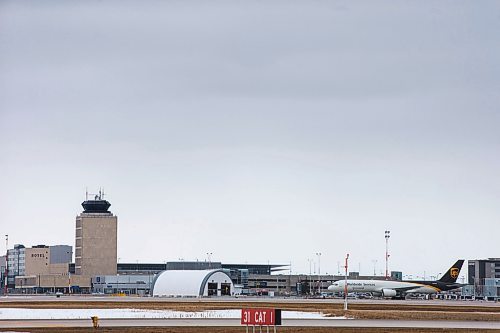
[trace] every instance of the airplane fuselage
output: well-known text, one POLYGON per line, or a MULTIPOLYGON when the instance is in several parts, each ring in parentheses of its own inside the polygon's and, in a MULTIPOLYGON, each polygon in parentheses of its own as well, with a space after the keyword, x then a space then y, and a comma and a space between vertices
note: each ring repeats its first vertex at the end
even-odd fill
POLYGON ((380 295, 384 297, 402 297, 410 293, 427 294, 431 294, 454 289, 464 286, 465 285, 456 283, 459 274, 464 261, 463 259, 459 259, 455 263, 438 281, 405 281, 383 280, 351 280, 353 279, 335 281, 332 285, 328 287, 328 290, 334 292, 345 292, 346 282, 347 280, 347 292, 371 293, 376 295, 380 295))
MULTIPOLYGON (((374 293, 386 296, 395 296, 393 290, 398 294, 405 293, 433 294, 445 290, 455 289, 461 286, 461 285, 454 283, 444 283, 437 281, 403 281, 381 280, 347 280, 347 292, 367 292, 374 293)), ((345 288, 345 280, 341 280, 334 282, 331 286, 327 287, 329 291, 336 292, 344 292, 345 288)))

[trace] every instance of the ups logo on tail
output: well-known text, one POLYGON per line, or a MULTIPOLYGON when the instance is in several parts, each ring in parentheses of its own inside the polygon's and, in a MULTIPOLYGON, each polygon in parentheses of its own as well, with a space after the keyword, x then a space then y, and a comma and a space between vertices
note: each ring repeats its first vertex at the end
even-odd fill
POLYGON ((453 278, 457 278, 459 275, 459 269, 457 268, 451 268, 450 271, 450 276, 453 278))

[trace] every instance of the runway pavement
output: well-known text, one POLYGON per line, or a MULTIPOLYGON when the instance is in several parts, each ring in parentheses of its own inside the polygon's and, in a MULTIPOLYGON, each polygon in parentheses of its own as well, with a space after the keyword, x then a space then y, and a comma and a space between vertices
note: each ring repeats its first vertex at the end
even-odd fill
MULTIPOLYGON (((454 329, 458 328, 469 329, 500 329, 500 322, 451 321, 393 320, 354 320, 322 319, 318 320, 312 319, 289 319, 283 321, 283 326, 298 327, 320 327, 383 328, 443 328, 454 329)), ((219 327, 226 326, 231 327, 240 326, 240 320, 236 319, 103 319, 99 321, 101 327, 188 327, 219 327)), ((91 319, 83 320, 77 320, 6 320, 0 321, 0 329, 15 328, 67 327, 92 327, 91 319)))
MULTIPOLYGON (((39 295, 29 295, 27 296, 13 295, 12 296, 0 297, 0 303, 16 302, 20 301, 41 302, 69 301, 74 302, 144 302, 187 303, 198 302, 202 303, 235 302, 264 303, 306 303, 329 304, 339 304, 343 303, 343 299, 335 298, 320 299, 314 298, 303 298, 261 297, 230 297, 208 298, 169 298, 147 297, 133 297, 129 296, 125 297, 100 296, 88 295, 63 296, 59 298, 55 296, 39 295)), ((379 299, 354 299, 349 301, 349 304, 391 304, 414 305, 430 305, 461 306, 500 307, 500 302, 449 300, 401 300, 379 299)))

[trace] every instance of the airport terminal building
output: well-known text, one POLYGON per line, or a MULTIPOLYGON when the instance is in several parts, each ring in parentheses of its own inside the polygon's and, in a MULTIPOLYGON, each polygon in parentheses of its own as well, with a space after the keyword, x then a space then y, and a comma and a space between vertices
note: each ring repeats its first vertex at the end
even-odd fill
MULTIPOLYGON (((202 275, 214 270, 222 272, 229 277, 231 284, 230 293, 233 294, 251 293, 256 294, 252 289, 266 289, 260 287, 260 283, 255 283, 255 276, 271 277, 274 282, 274 275, 270 275, 286 269, 286 265, 266 264, 226 264, 219 262, 197 261, 173 261, 164 263, 117 263, 117 269, 118 275, 97 275, 92 278, 92 287, 93 292, 106 294, 116 294, 121 293, 128 294, 149 295, 153 294, 153 288, 157 279, 164 273, 163 277, 160 281, 163 286, 166 282, 161 282, 174 273, 165 273, 166 272, 184 272, 179 274, 188 274, 185 276, 194 276, 198 274, 202 275)), ((213 292, 213 286, 212 284, 202 296, 226 296, 226 292, 213 292)), ((289 289, 290 284, 281 282, 281 290, 289 289)), ((178 283, 169 278, 167 283, 178 283)), ((217 290, 224 290, 224 287, 218 286, 217 290)), ((190 293, 187 297, 193 297, 193 293, 190 293)), ((74 265, 70 269, 74 269, 74 265)))
POLYGON ((462 288, 462 296, 465 298, 471 298, 489 300, 500 300, 500 258, 487 258, 489 259, 469 260, 468 263, 468 281, 469 285, 462 288))

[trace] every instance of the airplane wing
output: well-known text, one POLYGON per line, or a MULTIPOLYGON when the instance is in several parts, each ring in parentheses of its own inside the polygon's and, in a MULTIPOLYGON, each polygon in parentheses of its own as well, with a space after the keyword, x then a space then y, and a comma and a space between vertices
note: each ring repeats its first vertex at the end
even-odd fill
POLYGON ((399 295, 403 295, 412 290, 418 289, 421 286, 415 285, 411 286, 400 286, 402 287, 394 286, 388 287, 390 286, 388 286, 384 288, 380 288, 377 292, 381 294, 382 296, 387 297, 396 297, 399 295))
POLYGON ((388 289, 392 289, 395 290, 399 292, 405 292, 423 287, 423 286, 416 285, 414 286, 406 287, 402 287, 390 288, 388 289))

